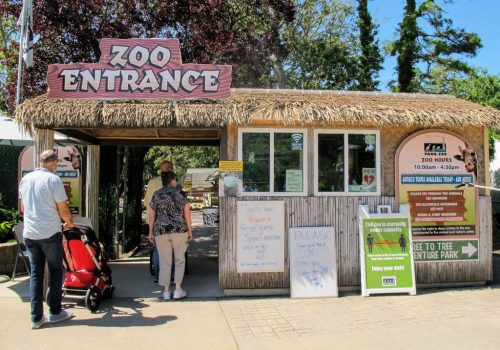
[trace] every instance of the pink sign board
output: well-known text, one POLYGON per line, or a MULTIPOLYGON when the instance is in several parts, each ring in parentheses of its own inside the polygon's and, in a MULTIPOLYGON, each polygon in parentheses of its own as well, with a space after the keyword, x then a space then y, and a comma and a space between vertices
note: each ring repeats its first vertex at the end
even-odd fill
POLYGON ((48 99, 73 98, 100 99, 108 100, 117 99, 214 99, 229 98, 230 92, 232 66, 228 65, 196 64, 183 64, 178 39, 119 39, 103 38, 100 44, 101 57, 98 63, 53 64, 48 66, 47 80, 49 89, 48 94, 48 99))
POLYGON ((458 135, 444 130, 429 130, 416 133, 408 137, 399 147, 396 157, 396 196, 399 204, 409 204, 413 238, 423 238, 450 236, 457 238, 461 236, 475 236, 477 232, 477 191, 472 187, 464 187, 463 183, 475 183, 477 176, 477 161, 474 148, 468 142, 458 135))

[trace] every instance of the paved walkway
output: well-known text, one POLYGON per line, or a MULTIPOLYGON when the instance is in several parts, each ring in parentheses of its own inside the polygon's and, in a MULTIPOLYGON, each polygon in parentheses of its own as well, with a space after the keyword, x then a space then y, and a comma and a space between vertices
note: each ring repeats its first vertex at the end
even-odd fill
MULTIPOLYGON (((67 304, 77 316, 71 321, 34 330, 29 329, 29 304, 25 299, 8 296, 0 297, 0 349, 15 349, 27 347, 35 349, 86 349, 90 346, 105 349, 356 349, 498 349, 500 345, 500 287, 491 287, 419 291, 417 296, 391 296, 363 297, 353 294, 330 299, 248 298, 231 299, 227 298, 162 302, 156 298, 114 298, 103 302, 99 311, 93 315, 81 305, 67 304)), ((6 288, 5 283, 0 285, 0 290, 6 288)))

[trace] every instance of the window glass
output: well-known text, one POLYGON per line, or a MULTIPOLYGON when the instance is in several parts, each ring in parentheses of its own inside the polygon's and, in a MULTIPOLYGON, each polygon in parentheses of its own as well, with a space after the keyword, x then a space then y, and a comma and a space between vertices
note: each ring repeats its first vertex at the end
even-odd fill
POLYGON ((348 147, 349 153, 348 162, 349 186, 348 188, 349 192, 376 192, 378 184, 377 185, 376 152, 376 134, 348 134, 348 147))
POLYGON ((302 192, 304 187, 303 182, 303 159, 304 137, 303 133, 274 133, 274 192, 302 192))
POLYGON ((344 149, 343 145, 344 141, 344 134, 318 134, 318 192, 333 192, 344 191, 344 149))
POLYGON ((269 177, 270 169, 270 137, 269 133, 242 133, 242 158, 244 166, 243 173, 243 186, 245 192, 270 192, 270 181, 269 177))

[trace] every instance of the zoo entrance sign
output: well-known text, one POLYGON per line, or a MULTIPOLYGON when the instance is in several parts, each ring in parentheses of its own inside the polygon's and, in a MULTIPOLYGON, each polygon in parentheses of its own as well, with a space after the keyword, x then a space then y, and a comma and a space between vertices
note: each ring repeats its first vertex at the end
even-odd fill
POLYGON ((179 41, 175 39, 115 39, 105 38, 100 42, 101 57, 98 63, 51 64, 48 68, 47 79, 49 90, 48 99, 71 98, 103 99, 107 100, 118 99, 193 99, 197 98, 220 99, 230 97, 230 91, 232 66, 228 65, 194 64, 182 64, 179 41))

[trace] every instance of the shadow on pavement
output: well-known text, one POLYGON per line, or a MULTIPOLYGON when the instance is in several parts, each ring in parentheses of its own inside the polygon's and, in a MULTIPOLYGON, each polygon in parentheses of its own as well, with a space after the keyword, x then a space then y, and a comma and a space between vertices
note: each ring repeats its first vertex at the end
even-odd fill
MULTIPOLYGON (((162 325, 168 322, 176 320, 177 316, 165 315, 154 317, 144 317, 142 310, 143 309, 151 306, 146 304, 143 299, 113 298, 103 302, 98 310, 92 314, 92 318, 88 319, 74 318, 71 322, 51 325, 51 327, 66 326, 76 326, 109 327, 115 327, 119 328, 128 327, 145 327, 162 325)), ((81 306, 73 303, 66 306, 70 309, 81 306)))

